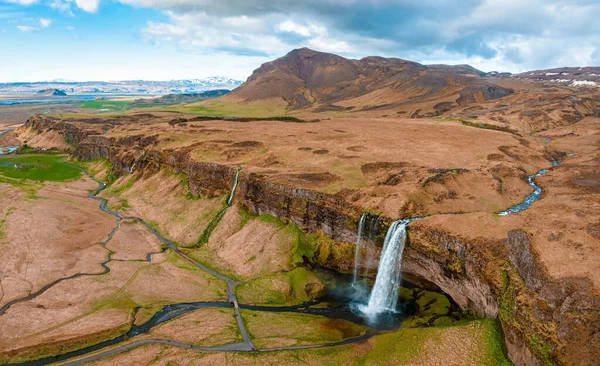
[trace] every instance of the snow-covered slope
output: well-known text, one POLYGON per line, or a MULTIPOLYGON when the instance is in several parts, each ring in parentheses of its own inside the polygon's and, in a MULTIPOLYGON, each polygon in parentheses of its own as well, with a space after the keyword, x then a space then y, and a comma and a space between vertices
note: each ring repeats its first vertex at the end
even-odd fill
POLYGON ((129 80, 125 81, 95 82, 68 82, 56 81, 25 83, 0 83, 0 94, 37 94, 40 90, 57 89, 64 91, 68 94, 147 94, 159 95, 202 92, 203 91, 219 89, 233 89, 242 84, 243 81, 237 80, 222 76, 214 76, 200 79, 161 81, 129 80))

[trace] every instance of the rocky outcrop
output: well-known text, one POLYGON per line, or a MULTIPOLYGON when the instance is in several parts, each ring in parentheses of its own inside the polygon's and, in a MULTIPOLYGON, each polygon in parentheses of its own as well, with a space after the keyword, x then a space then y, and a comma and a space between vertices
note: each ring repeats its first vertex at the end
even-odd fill
POLYGON ((538 361, 544 364, 568 364, 595 365, 600 358, 600 298, 594 290, 590 280, 583 278, 569 278, 553 279, 546 273, 530 243, 531 239, 529 234, 522 230, 513 230, 508 233, 505 243, 512 268, 506 271, 506 277, 503 310, 500 314, 500 319, 507 330, 506 339, 507 346, 515 356, 526 361, 522 364, 534 364, 538 361), (531 358, 532 351, 536 358, 535 362, 531 358), (523 348, 523 344, 528 345, 528 349, 523 348))
POLYGON ((22 128, 29 128, 39 133, 42 133, 50 131, 55 131, 61 134, 64 138, 66 142, 72 145, 77 145, 88 136, 88 132, 82 130, 72 124, 66 122, 55 118, 42 116, 34 116, 28 119, 22 128))

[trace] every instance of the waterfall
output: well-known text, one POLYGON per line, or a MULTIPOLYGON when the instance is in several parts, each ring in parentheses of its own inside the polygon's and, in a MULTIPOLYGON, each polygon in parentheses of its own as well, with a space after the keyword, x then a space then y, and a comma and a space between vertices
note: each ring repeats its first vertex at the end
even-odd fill
POLYGON ((361 242, 363 234, 364 226, 367 214, 364 212, 361 217, 358 224, 357 234, 357 238, 355 250, 354 266, 353 273, 353 280, 352 285, 355 290, 357 286, 358 274, 358 269, 360 258, 360 250, 361 242))
MULTIPOLYGON (((375 234, 377 230, 377 226, 379 222, 379 216, 373 216, 370 221, 369 226, 369 240, 374 243, 375 238, 375 234)), ((363 277, 366 279, 369 275, 369 267, 373 264, 374 260, 371 253, 367 251, 365 258, 363 260, 365 264, 363 273, 363 277)))
POLYGON ((234 181, 230 195, 228 199, 227 204, 229 206, 231 206, 233 201, 236 189, 238 184, 239 174, 241 170, 241 168, 239 168, 236 172, 235 176, 234 181))
POLYGON ((393 223, 387 231, 379 264, 377 276, 369 300, 368 305, 360 307, 360 310, 367 315, 376 315, 382 312, 389 311, 394 311, 396 307, 401 279, 401 261, 406 239, 406 233, 407 225, 413 220, 400 220, 393 223))

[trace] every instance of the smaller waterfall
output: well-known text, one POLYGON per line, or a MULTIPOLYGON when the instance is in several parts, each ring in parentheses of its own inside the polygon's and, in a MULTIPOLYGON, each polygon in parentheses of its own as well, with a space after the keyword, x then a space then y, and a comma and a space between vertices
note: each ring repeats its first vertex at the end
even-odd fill
MULTIPOLYGON (((377 230, 377 228, 380 218, 379 216, 373 216, 369 223, 369 241, 374 242, 377 230)), ((363 260, 365 264, 365 267, 362 275, 364 279, 368 278, 370 273, 369 269, 374 262, 375 258, 374 259, 371 252, 367 252, 363 260)))
POLYGON ((358 274, 358 270, 360 258, 360 252, 361 244, 364 228, 366 217, 367 215, 365 211, 361 217, 358 224, 357 234, 357 238, 355 250, 354 266, 353 273, 353 280, 352 284, 353 288, 357 287, 358 274))
POLYGON ((232 188, 230 195, 228 199, 227 204, 229 206, 231 206, 234 198, 236 189, 238 184, 239 175, 241 170, 241 168, 239 168, 236 172, 232 188))
POLYGON ((401 264, 406 238, 407 225, 413 220, 400 220, 393 223, 387 231, 379 264, 377 276, 367 305, 359 308, 366 315, 373 316, 386 311, 394 311, 397 305, 398 295, 401 279, 401 264))

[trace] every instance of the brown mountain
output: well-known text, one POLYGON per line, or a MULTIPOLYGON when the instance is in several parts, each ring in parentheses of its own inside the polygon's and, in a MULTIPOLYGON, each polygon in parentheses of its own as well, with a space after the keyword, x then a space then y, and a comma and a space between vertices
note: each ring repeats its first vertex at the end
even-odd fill
POLYGON ((315 111, 334 110, 348 110, 357 111, 381 109, 397 109, 399 114, 406 113, 426 115, 435 115, 470 102, 480 102, 500 98, 512 93, 511 89, 502 87, 485 78, 486 74, 467 65, 450 66, 446 65, 425 65, 396 58, 368 57, 358 60, 347 59, 337 55, 319 52, 305 48, 293 50, 283 57, 264 64, 254 72, 243 85, 233 91, 229 97, 246 101, 254 101, 268 99, 283 99, 291 109, 311 109, 315 111))

